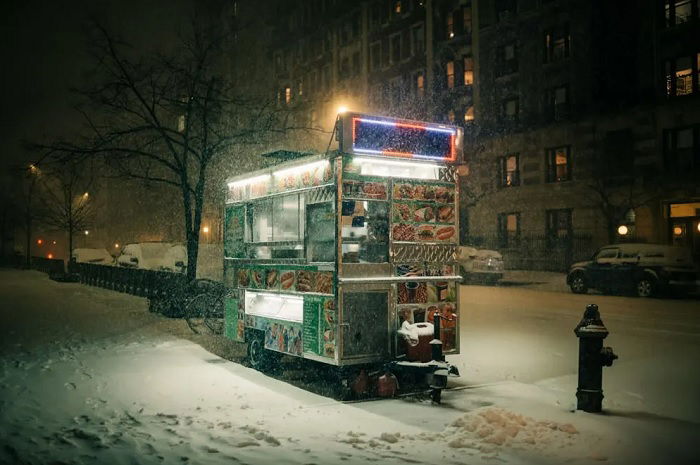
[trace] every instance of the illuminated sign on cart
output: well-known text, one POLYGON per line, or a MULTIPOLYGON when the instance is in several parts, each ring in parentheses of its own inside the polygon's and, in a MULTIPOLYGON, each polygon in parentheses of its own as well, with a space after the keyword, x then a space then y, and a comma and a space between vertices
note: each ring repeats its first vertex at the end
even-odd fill
POLYGON ((379 156, 431 160, 443 162, 456 162, 460 148, 462 135, 460 128, 446 125, 433 125, 414 121, 384 118, 353 113, 342 115, 342 131, 340 135, 341 151, 358 155, 379 156))

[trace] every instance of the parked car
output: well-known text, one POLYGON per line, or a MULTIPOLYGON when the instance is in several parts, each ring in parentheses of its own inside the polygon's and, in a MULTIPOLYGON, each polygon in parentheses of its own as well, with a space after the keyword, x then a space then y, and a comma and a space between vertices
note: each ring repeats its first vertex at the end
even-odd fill
POLYGON ((117 258, 117 265, 123 267, 180 272, 184 272, 187 266, 187 256, 185 247, 181 244, 162 242, 129 243, 123 247, 121 253, 117 258))
POLYGON ((491 284, 497 283, 503 276, 504 268, 502 255, 497 251, 485 249, 479 249, 468 246, 459 246, 458 260, 463 278, 463 283, 470 282, 475 282, 491 284))
POLYGON ((77 248, 72 250, 71 261, 78 263, 88 263, 104 265, 113 265, 115 261, 114 257, 104 248, 77 248))
POLYGON ((585 293, 592 288, 604 293, 617 292, 631 292, 640 297, 650 297, 662 292, 693 291, 698 289, 698 267, 693 262, 691 251, 686 248, 668 245, 626 243, 628 244, 607 245, 598 250, 590 261, 576 263, 571 266, 567 276, 567 282, 573 293, 585 293))

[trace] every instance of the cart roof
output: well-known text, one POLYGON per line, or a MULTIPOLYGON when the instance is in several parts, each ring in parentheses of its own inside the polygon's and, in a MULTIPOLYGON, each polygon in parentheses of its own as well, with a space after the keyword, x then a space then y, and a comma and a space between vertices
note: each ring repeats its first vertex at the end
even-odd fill
POLYGON ((277 151, 264 154, 261 156, 273 158, 277 156, 271 154, 278 154, 282 152, 298 154, 298 157, 293 157, 287 161, 281 163, 277 163, 261 169, 233 176, 226 179, 227 184, 257 177, 262 175, 271 174, 277 171, 302 165, 326 159, 330 159, 336 156, 338 152, 336 151, 329 152, 328 154, 314 154, 306 155, 301 152, 295 152, 277 151))

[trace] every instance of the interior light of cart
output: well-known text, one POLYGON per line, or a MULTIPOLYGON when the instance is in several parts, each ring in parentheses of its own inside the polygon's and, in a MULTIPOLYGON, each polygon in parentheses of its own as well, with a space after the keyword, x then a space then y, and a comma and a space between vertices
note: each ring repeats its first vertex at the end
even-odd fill
POLYGON ((360 163, 366 163, 380 165, 398 166, 421 167, 435 169, 440 167, 438 165, 426 163, 418 161, 409 161, 387 160, 371 158, 357 157, 356 156, 355 160, 360 163))
POLYGON ((316 162, 292 167, 276 171, 272 174, 275 176, 281 176, 308 171, 316 167, 324 166, 328 164, 328 160, 321 160, 316 162))
POLYGON ((303 297, 288 295, 273 294, 264 292, 246 291, 245 298, 246 313, 252 315, 289 321, 301 322, 303 319, 303 297))
POLYGON ((263 175, 257 176, 233 182, 229 182, 228 185, 230 187, 238 187, 253 183, 265 181, 271 177, 268 173, 263 175))

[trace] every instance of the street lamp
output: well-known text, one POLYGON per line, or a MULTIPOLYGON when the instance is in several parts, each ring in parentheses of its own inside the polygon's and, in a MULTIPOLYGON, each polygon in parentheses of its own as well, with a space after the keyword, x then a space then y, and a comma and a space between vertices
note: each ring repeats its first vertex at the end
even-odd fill
POLYGON ((89 230, 85 230, 84 233, 86 236, 89 235, 89 230))
POLYGON ((208 226, 204 226, 202 230, 205 234, 209 233, 209 228, 208 226))
POLYGON ((627 235, 629 231, 628 227, 625 225, 620 225, 617 230, 618 234, 622 236, 627 235))

